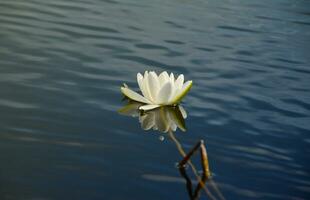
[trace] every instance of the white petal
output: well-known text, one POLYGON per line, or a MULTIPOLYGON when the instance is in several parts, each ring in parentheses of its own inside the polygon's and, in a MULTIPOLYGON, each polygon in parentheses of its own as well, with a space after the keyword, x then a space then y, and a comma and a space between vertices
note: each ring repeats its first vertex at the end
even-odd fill
POLYGON ((144 79, 141 73, 138 73, 137 76, 137 81, 140 89, 144 97, 148 98, 146 93, 147 93, 145 86, 143 82, 143 78, 144 79))
POLYGON ((179 105, 178 107, 184 119, 188 118, 187 117, 187 113, 185 109, 184 110, 183 106, 179 105))
POLYGON ((136 101, 144 103, 150 104, 151 102, 141 95, 130 89, 129 88, 121 87, 121 91, 124 95, 133 100, 136 101))
POLYGON ((179 89, 181 89, 183 85, 184 81, 184 76, 182 73, 181 76, 180 74, 175 82, 175 87, 179 89))
POLYGON ((175 84, 175 78, 173 73, 170 73, 169 81, 171 82, 172 88, 172 93, 171 91, 172 95, 170 97, 175 95, 177 87, 176 89, 175 84))
POLYGON ((157 102, 155 103, 162 104, 168 104, 168 102, 171 96, 172 90, 173 90, 171 82, 166 82, 168 83, 165 83, 158 93, 157 97, 156 98, 157 102))
POLYGON ((157 93, 158 93, 160 86, 159 87, 159 82, 157 74, 154 72, 150 72, 148 78, 148 83, 150 95, 152 98, 154 103, 155 102, 156 102, 157 93))
POLYGON ((162 72, 159 76, 160 87, 162 87, 168 80, 169 82, 169 76, 167 72, 166 71, 162 72))
POLYGON ((175 95, 172 100, 171 103, 172 104, 176 104, 180 102, 184 96, 188 93, 192 86, 192 81, 187 81, 183 86, 181 90, 176 94, 175 95))
POLYGON ((175 78, 173 73, 170 73, 170 80, 171 82, 175 82, 175 78))
POLYGON ((146 71, 144 74, 143 82, 142 83, 144 92, 143 94, 145 97, 146 98, 150 101, 153 102, 153 99, 150 93, 149 85, 148 81, 149 73, 146 71))
POLYGON ((169 128, 169 122, 167 118, 167 113, 165 107, 162 107, 159 109, 154 110, 154 112, 156 115, 155 119, 155 123, 159 131, 163 132, 167 132, 169 128))
POLYGON ((137 76, 137 80, 139 87, 142 93, 143 91, 142 92, 143 88, 143 86, 142 88, 143 84, 143 77, 141 73, 138 73, 137 76))
POLYGON ((152 110, 156 108, 160 107, 160 105, 156 105, 152 104, 154 105, 145 105, 138 108, 141 110, 145 110, 143 111, 152 110))
POLYGON ((155 114, 153 113, 149 113, 146 115, 144 115, 139 118, 140 124, 141 122, 141 126, 144 130, 148 130, 152 128, 153 126, 154 128, 155 122, 155 114))
POLYGON ((186 131, 185 122, 183 115, 179 108, 173 108, 169 109, 170 112, 169 113, 171 124, 175 124, 178 127, 183 131, 186 131))
POLYGON ((140 87, 141 83, 142 85, 143 77, 141 73, 140 73, 138 73, 137 76, 137 81, 140 87))
POLYGON ((172 131, 175 132, 177 128, 177 125, 175 123, 171 123, 170 128, 171 126, 172 131))
POLYGON ((171 102, 181 89, 176 88, 175 84, 171 82, 172 88, 171 94, 169 99, 168 102, 171 102))
POLYGON ((144 78, 148 75, 148 71, 145 71, 144 74, 144 78))

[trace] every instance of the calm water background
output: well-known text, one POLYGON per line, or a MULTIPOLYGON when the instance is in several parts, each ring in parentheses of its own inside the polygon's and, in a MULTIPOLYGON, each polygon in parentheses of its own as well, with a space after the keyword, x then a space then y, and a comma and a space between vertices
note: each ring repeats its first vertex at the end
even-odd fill
POLYGON ((309 199, 310 191, 309 155, 310 131, 310 55, 310 0, 227 0, 221 1, 151 0, 54 0, 0 0, 0 197, 5 200, 112 199, 188 199, 184 182, 174 164, 181 158, 171 140, 163 134, 141 131, 138 120, 119 115, 116 110, 123 105, 118 87, 124 82, 136 89, 136 73, 146 70, 171 71, 178 74, 183 73, 187 79, 194 79, 194 86, 184 102, 185 107, 189 114, 186 133, 175 133, 186 151, 200 139, 206 141, 213 177, 226 199, 309 199), (160 135, 165 137, 164 142, 158 139, 160 135))

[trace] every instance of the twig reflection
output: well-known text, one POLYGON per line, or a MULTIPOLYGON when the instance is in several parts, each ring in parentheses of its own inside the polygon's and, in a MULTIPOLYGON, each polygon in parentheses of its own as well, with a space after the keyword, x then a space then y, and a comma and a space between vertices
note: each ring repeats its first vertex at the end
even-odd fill
POLYGON ((187 116, 187 114, 183 107, 179 106, 175 107, 169 106, 160 108, 145 112, 141 112, 138 108, 142 105, 139 102, 129 101, 129 103, 118 111, 121 114, 134 117, 138 117, 142 128, 145 130, 153 129, 162 132, 168 133, 170 138, 175 144, 179 152, 183 158, 179 165, 179 170, 182 177, 186 180, 186 184, 188 193, 191 200, 198 200, 200 196, 200 192, 201 190, 205 191, 206 195, 212 200, 220 199, 223 200, 225 199, 215 183, 211 178, 211 173, 209 168, 209 164, 206 149, 203 141, 199 141, 194 147, 188 154, 183 150, 182 146, 175 136, 174 133, 178 128, 183 131, 186 131, 185 123, 185 119, 187 116), (201 159, 201 163, 203 171, 202 176, 200 176, 196 168, 190 159, 193 154, 198 151, 199 150, 201 159), (192 187, 192 182, 187 174, 186 170, 185 165, 189 165, 193 172, 198 183, 194 191, 192 187), (214 193, 214 194, 206 187, 206 181, 208 184, 214 193))
POLYGON ((210 180, 210 173, 208 177, 208 173, 203 173, 203 176, 201 177, 206 177, 206 179, 205 181, 203 181, 198 172, 196 168, 192 162, 191 162, 190 158, 198 147, 199 147, 201 143, 199 143, 189 152, 190 156, 188 156, 183 149, 181 144, 180 143, 175 137, 173 132, 171 130, 169 133, 170 138, 174 141, 180 154, 182 155, 183 159, 179 164, 180 169, 181 168, 184 168, 184 160, 186 160, 186 162, 191 168, 198 182, 198 185, 204 190, 206 194, 211 200, 215 200, 217 199, 206 186, 205 184, 206 180, 208 180, 209 179, 210 184, 212 181, 212 187, 215 191, 219 197, 219 199, 223 200, 225 199, 224 196, 223 196, 215 183, 213 185, 213 182, 211 178, 210 180))
MULTIPOLYGON (((200 196, 200 192, 203 187, 202 187, 200 183, 198 183, 194 191, 193 189, 193 185, 191 180, 187 174, 186 169, 185 167, 181 167, 180 166, 179 171, 181 175, 186 181, 186 185, 189 196, 191 200, 198 200, 200 196)), ((207 177, 207 176, 203 175, 201 178, 201 181, 204 185, 208 178, 207 177)))

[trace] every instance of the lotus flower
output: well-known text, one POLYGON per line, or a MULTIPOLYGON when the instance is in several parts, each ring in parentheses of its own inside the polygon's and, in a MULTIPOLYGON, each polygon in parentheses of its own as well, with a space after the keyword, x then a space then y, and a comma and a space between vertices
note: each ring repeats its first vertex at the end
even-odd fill
POLYGON ((145 130, 151 130, 149 129, 157 130, 161 132, 176 131, 178 127, 181 131, 186 131, 185 122, 186 117, 187 119, 187 114, 184 108, 180 105, 176 106, 177 107, 165 106, 156 109, 145 112, 140 112, 139 107, 144 104, 137 102, 130 101, 128 104, 119 110, 119 113, 125 115, 135 117, 139 117, 139 121, 141 125, 141 127, 145 130))
POLYGON ((137 74, 137 81, 140 89, 142 93, 142 95, 128 88, 126 84, 121 88, 122 93, 127 97, 135 101, 140 102, 147 105, 143 105, 138 109, 143 110, 151 110, 161 106, 172 105, 177 105, 189 91, 192 85, 192 81, 186 81, 184 84, 184 74, 179 75, 176 80, 173 73, 171 73, 170 77, 166 71, 162 72, 159 76, 153 71, 149 72, 147 70, 144 74, 144 76, 140 73, 137 74))

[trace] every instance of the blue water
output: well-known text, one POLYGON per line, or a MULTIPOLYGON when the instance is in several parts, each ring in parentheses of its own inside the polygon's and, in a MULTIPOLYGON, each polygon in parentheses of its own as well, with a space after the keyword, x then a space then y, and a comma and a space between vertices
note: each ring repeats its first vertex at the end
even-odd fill
MULTIPOLYGON (((87 0, 51 0, 1 0, 0 7, 0 199, 7 200, 88 200, 189 199, 184 178, 180 174, 175 164, 182 159, 172 139, 165 133, 142 130, 138 119, 121 115, 116 111, 125 104, 119 89, 123 82, 137 90, 136 74, 145 70, 166 71, 185 75, 185 79, 194 81, 193 87, 182 104, 188 113, 186 121, 187 132, 176 131, 175 135, 186 152, 201 139, 205 140, 212 174, 212 179, 226 199, 296 199, 309 199, 310 195, 310 123, 310 2, 306 0, 222 0, 197 0, 193 1, 175 0, 87 0)), ((202 190, 200 199, 210 199, 202 190)), ((196 178, 189 172, 194 182, 196 178)))

